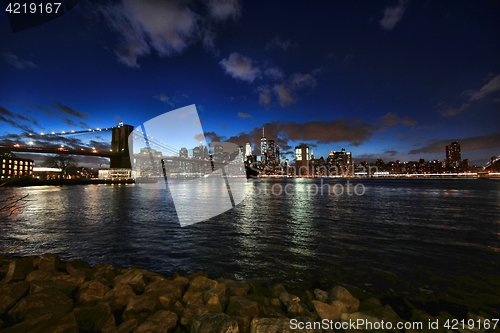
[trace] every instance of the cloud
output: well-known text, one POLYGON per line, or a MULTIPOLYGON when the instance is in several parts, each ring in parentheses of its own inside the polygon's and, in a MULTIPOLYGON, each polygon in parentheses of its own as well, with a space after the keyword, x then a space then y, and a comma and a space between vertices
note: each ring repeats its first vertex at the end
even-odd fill
POLYGON ((290 47, 295 47, 299 44, 295 43, 292 43, 290 39, 286 40, 282 40, 278 34, 272 41, 266 44, 265 49, 265 50, 269 50, 275 47, 282 49, 285 53, 290 47))
POLYGON ((493 78, 478 91, 471 96, 470 101, 473 101, 482 99, 488 95, 496 91, 500 91, 500 75, 498 75, 493 78))
POLYGON ((291 75, 291 82, 290 86, 294 89, 300 89, 308 87, 314 88, 316 86, 317 82, 315 78, 310 74, 305 74, 303 75, 299 73, 298 73, 291 75))
POLYGON ((27 109, 35 109, 40 110, 44 112, 49 115, 49 118, 51 118, 50 116, 55 114, 53 111, 45 107, 40 104, 33 104, 26 101, 20 100, 11 100, 12 102, 19 103, 23 104, 29 108, 27 109))
POLYGON ((253 116, 249 114, 241 112, 238 112, 238 116, 244 118, 252 118, 253 116))
POLYGON ((470 104, 465 103, 459 108, 449 108, 441 112, 440 112, 443 117, 452 117, 457 115, 465 110, 470 104))
POLYGON ((273 80, 283 80, 284 78, 284 74, 279 68, 273 67, 275 68, 267 68, 264 72, 265 75, 273 80))
MULTIPOLYGON (((327 144, 340 142, 344 142, 354 146, 358 146, 371 138, 375 129, 372 124, 367 123, 361 124, 355 124, 350 120, 346 118, 343 118, 332 121, 326 122, 316 122, 310 121, 303 123, 276 121, 264 124, 266 138, 275 140, 275 144, 280 145, 281 149, 285 151, 292 149, 291 142, 310 142, 316 144, 327 144)), ((253 143, 254 147, 260 146, 260 138, 262 135, 262 127, 255 127, 249 132, 243 132, 227 139, 228 142, 232 142, 239 145, 243 145, 247 142, 253 143)))
POLYGON ((177 106, 181 104, 190 97, 186 94, 176 94, 171 97, 167 96, 166 94, 162 93, 163 94, 153 96, 154 98, 159 100, 173 107, 177 106))
POLYGON ((119 38, 118 47, 115 51, 119 61, 130 67, 139 68, 138 58, 148 55, 153 51, 157 52, 160 57, 169 57, 181 54, 190 45, 201 42, 204 48, 211 51, 217 56, 218 52, 215 46, 216 32, 216 24, 229 19, 236 20, 241 14, 240 0, 207 0, 207 11, 203 13, 198 13, 194 10, 204 10, 203 6, 191 6, 190 1, 182 0, 170 0, 166 1, 152 0, 119 0, 117 1, 110 1, 103 5, 93 5, 94 12, 112 31, 116 32, 119 38))
MULTIPOLYGON (((480 149, 489 148, 500 147, 500 132, 490 134, 465 138, 458 140, 461 146, 461 151, 476 150, 480 149)), ((435 140, 429 140, 425 146, 420 148, 409 151, 408 154, 415 155, 415 154, 432 153, 445 153, 445 147, 452 142, 457 141, 457 138, 451 138, 453 139, 435 140)))
POLYGON ((2 55, 7 64, 19 69, 32 68, 37 68, 37 67, 32 61, 20 59, 18 56, 12 53, 8 52, 3 52, 2 55))
POLYGON ((381 27, 386 30, 390 30, 394 28, 397 23, 401 20, 404 13, 409 3, 409 0, 400 0, 396 6, 392 7, 386 7, 384 10, 384 15, 380 22, 381 27))
POLYGON ((8 110, 4 107, 0 105, 0 116, 1 116, 0 120, 9 124, 17 128, 23 129, 24 130, 28 132, 33 132, 33 130, 30 126, 23 124, 19 124, 20 121, 28 123, 38 127, 41 127, 37 120, 33 118, 29 118, 19 114, 12 112, 8 110))
POLYGON ((236 19, 241 15, 241 8, 239 0, 208 0, 208 6, 210 13, 211 17, 217 20, 236 19))
POLYGON ((399 151, 394 150, 390 150, 386 149, 383 152, 383 153, 388 155, 390 156, 394 156, 399 153, 397 152, 399 151))
POLYGON ((82 119, 88 119, 89 117, 90 116, 86 113, 82 113, 75 110, 69 107, 64 105, 59 102, 56 102, 56 104, 51 106, 54 108, 54 109, 62 113, 63 113, 82 119))
POLYGON ((233 78, 238 79, 252 83, 256 79, 262 77, 261 72, 259 68, 253 66, 252 61, 250 58, 239 54, 234 52, 229 55, 228 59, 222 59, 219 64, 224 68, 225 72, 233 77, 233 78))
POLYGON ((80 121, 78 125, 82 128, 86 129, 90 129, 91 127, 91 126, 82 121, 80 121))
POLYGON ((211 142, 220 142, 224 141, 226 137, 224 136, 220 136, 215 133, 216 132, 210 131, 212 132, 205 132, 204 134, 205 138, 209 140, 211 142))
POLYGON ((97 7, 99 12, 103 15, 106 22, 112 30, 116 31, 121 37, 122 45, 116 53, 120 61, 131 67, 139 67, 137 60, 140 56, 148 55, 153 48, 161 56, 172 56, 180 53, 193 41, 196 28, 196 16, 188 7, 185 1, 166 1, 144 0, 140 1, 132 0, 124 0, 117 3, 111 3, 97 7))
POLYGON ((72 126, 78 126, 73 121, 67 118, 64 118, 62 121, 62 123, 72 126))
POLYGON ((392 112, 388 112, 387 114, 380 118, 376 121, 378 129, 384 131, 387 127, 394 126, 400 124, 404 126, 412 126, 417 124, 416 120, 408 116, 402 119, 401 120, 397 114, 392 112))
POLYGON ((270 104, 271 100, 271 90, 268 88, 270 87, 262 86, 257 88, 257 89, 259 92, 259 104, 264 106, 266 107, 270 104))
POLYGON ((290 90, 283 85, 275 85, 273 88, 274 93, 278 96, 278 100, 282 108, 284 108, 292 104, 296 103, 296 99, 291 94, 290 90))

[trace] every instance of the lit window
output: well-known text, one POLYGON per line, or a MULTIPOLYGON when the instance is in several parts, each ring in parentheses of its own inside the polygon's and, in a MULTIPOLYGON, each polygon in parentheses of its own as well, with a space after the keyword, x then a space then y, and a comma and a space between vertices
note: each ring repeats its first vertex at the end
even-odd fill
POLYGON ((15 159, 14 164, 18 164, 18 161, 16 160, 15 159))

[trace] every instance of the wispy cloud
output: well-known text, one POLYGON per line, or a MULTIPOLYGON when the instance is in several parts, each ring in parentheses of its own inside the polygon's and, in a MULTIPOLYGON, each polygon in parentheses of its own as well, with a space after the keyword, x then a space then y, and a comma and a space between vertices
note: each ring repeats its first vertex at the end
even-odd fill
POLYGON ((384 10, 384 16, 380 21, 380 25, 383 29, 388 30, 392 30, 395 26, 401 19, 409 3, 409 0, 400 0, 396 6, 390 7, 386 7, 384 10))
POLYGON ((70 120, 72 119, 65 118, 62 120, 62 124, 63 123, 70 126, 77 126, 74 121, 70 120))
POLYGON ((400 124, 404 126, 413 126, 417 124, 418 122, 414 119, 408 116, 401 119, 396 113, 392 112, 388 112, 388 113, 378 119, 377 119, 376 123, 377 125, 377 129, 384 131, 388 128, 386 127, 394 126, 400 124))
POLYGON ((2 55, 7 64, 8 64, 19 69, 32 68, 37 68, 37 67, 33 62, 29 60, 21 59, 16 55, 12 53, 8 52, 3 52, 2 55))
POLYGON ((295 47, 299 44, 295 43, 291 43, 291 39, 286 40, 282 40, 280 36, 278 34, 272 41, 266 44, 265 49, 269 50, 275 47, 281 49, 285 52, 291 47, 295 47))
POLYGON ((482 99, 488 95, 496 91, 500 91, 500 75, 497 75, 486 84, 478 91, 471 96, 470 101, 473 101, 482 99))
POLYGON ((159 100, 173 107, 179 106, 181 104, 186 101, 189 97, 187 94, 175 94, 171 96, 170 97, 163 93, 158 95, 153 96, 154 98, 159 100))
POLYGON ((500 132, 490 134, 479 136, 470 137, 458 139, 457 138, 453 138, 441 140, 432 140, 428 141, 426 145, 418 149, 410 150, 408 154, 412 155, 426 153, 445 153, 445 146, 450 144, 451 142, 459 140, 461 147, 461 151, 475 150, 489 148, 500 147, 500 132))
POLYGON ((470 104, 466 103, 465 103, 459 108, 449 108, 444 110, 440 112, 443 117, 453 117, 461 113, 468 108, 470 104))
POLYGON ((189 45, 201 42, 205 48, 217 52, 214 42, 216 35, 215 27, 218 22, 239 17, 241 12, 240 2, 236 0, 211 0, 207 2, 208 12, 204 14, 194 11, 203 7, 189 6, 189 1, 181 0, 158 1, 154 0, 120 0, 116 2, 109 2, 103 5, 94 5, 95 11, 112 30, 118 34, 121 43, 115 52, 118 57, 119 61, 130 67, 139 68, 138 58, 151 54, 152 49, 162 57, 169 57, 181 54, 189 45))
POLYGON ((238 116, 244 118, 252 118, 253 116, 249 114, 242 112, 238 112, 238 116))
POLYGON ((76 117, 80 119, 88 119, 89 117, 88 113, 83 113, 75 110, 71 108, 56 101, 56 104, 51 106, 53 107, 52 108, 62 113, 63 113, 76 117))
POLYGON ((245 81, 251 83, 255 80, 262 77, 261 70, 257 67, 254 66, 252 60, 248 57, 239 54, 234 52, 229 55, 229 57, 220 61, 220 65, 222 66, 226 73, 233 77, 233 78, 245 81))

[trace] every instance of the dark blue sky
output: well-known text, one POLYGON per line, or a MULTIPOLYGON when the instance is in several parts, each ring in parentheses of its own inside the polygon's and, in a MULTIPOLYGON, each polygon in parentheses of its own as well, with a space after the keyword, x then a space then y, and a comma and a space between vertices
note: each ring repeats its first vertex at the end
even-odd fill
POLYGON ((43 132, 114 126, 118 120, 136 126, 162 113, 192 104, 197 106, 207 138, 228 140, 240 144, 250 140, 257 144, 264 123, 268 139, 275 139, 285 151, 302 142, 309 142, 318 158, 343 147, 352 152, 355 160, 371 161, 380 156, 386 161, 392 160, 445 159, 445 144, 458 139, 462 146, 462 157, 484 166, 491 156, 500 154, 500 5, 493 1, 392 1, 369 2, 347 1, 344 5, 327 1, 248 1, 222 0, 190 1, 82 1, 70 12, 48 23, 13 34, 6 14, 0 15, 0 92, 0 135, 26 131, 43 132))

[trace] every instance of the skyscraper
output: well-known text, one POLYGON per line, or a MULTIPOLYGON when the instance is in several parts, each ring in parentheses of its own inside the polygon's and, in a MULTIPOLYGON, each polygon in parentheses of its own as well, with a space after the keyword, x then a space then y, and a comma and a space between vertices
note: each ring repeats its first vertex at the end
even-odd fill
POLYGON ((248 158, 248 157, 252 156, 252 147, 250 142, 246 142, 245 147, 245 156, 247 160, 248 158))
POLYGON ((309 147, 305 144, 301 144, 300 146, 296 146, 295 148, 296 162, 295 166, 297 175, 305 175, 309 174, 311 170, 309 170, 309 159, 310 161, 309 152, 309 147))
POLYGON ((264 133, 264 127, 262 128, 263 134, 263 135, 261 139, 261 162, 264 164, 266 164, 267 160, 266 155, 267 157, 267 140, 264 133))
POLYGON ((447 166, 456 167, 458 167, 461 163, 461 151, 460 144, 456 141, 451 143, 451 144, 446 146, 446 162, 447 166))
POLYGON ((268 160, 268 164, 274 164, 275 162, 275 157, 274 144, 274 140, 269 140, 268 147, 268 152, 267 156, 268 160))
POLYGON ((278 145, 276 145, 276 151, 275 164, 279 166, 280 164, 281 166, 280 155, 280 146, 278 145))

